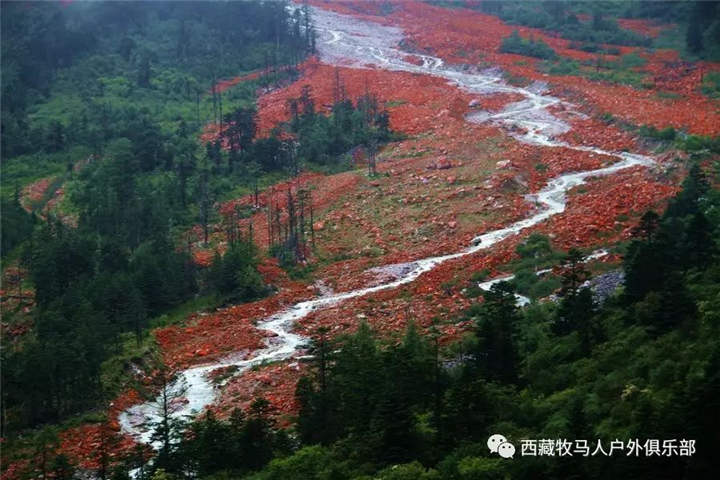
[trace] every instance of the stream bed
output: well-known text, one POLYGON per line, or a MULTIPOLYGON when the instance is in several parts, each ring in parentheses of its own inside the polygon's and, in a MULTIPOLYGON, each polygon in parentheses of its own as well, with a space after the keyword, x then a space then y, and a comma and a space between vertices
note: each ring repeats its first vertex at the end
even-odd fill
MULTIPOLYGON (((497 70, 474 71, 446 66, 442 59, 426 55, 411 54, 422 59, 422 66, 406 61, 407 54, 399 49, 403 36, 400 29, 364 21, 313 7, 313 18, 319 35, 318 48, 322 62, 356 68, 383 68, 396 71, 404 71, 440 77, 461 89, 477 95, 511 92, 521 94, 524 100, 511 104, 501 113, 476 112, 465 118, 468 122, 496 124, 519 141, 550 148, 562 147, 612 156, 618 159, 616 163, 600 169, 564 174, 552 179, 543 189, 526 198, 538 207, 532 215, 498 230, 487 232, 475 238, 467 248, 452 254, 420 259, 400 265, 382 267, 395 273, 389 279, 378 285, 338 294, 330 294, 299 303, 258 323, 257 328, 269 331, 277 335, 268 339, 266 348, 255 351, 251 357, 229 356, 206 365, 197 366, 178 372, 170 387, 171 393, 186 399, 174 409, 173 415, 179 417, 197 414, 214 401, 219 390, 208 376, 209 372, 222 367, 235 366, 237 375, 263 362, 288 360, 306 344, 307 339, 293 332, 294 323, 312 312, 346 300, 401 286, 410 282, 443 263, 478 253, 565 210, 567 192, 591 177, 607 175, 639 165, 652 165, 651 157, 625 152, 610 152, 595 148, 570 145, 552 138, 571 129, 567 123, 553 116, 548 107, 562 102, 569 109, 572 105, 545 94, 546 86, 538 83, 522 88, 505 84, 497 70)), ((149 401, 130 408, 120 414, 119 421, 122 431, 145 443, 150 443, 152 432, 148 425, 159 420, 158 401, 149 401)))

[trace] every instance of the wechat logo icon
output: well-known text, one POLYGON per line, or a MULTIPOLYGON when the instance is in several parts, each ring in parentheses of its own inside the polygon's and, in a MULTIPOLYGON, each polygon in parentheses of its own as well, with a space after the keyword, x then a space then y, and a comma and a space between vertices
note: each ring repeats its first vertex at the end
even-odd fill
POLYGON ((515 451, 515 447, 510 443, 507 440, 503 435, 496 434, 491 436, 488 440, 487 445, 491 453, 495 453, 499 454, 502 458, 513 458, 515 451))

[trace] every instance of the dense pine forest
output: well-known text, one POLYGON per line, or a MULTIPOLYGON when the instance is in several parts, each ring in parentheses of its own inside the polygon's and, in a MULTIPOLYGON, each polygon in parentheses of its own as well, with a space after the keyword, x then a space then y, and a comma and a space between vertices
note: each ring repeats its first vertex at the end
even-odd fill
MULTIPOLYGON (((353 334, 339 334, 326 327, 315 328, 301 360, 303 372, 292 395, 298 410, 291 416, 279 414, 262 394, 225 417, 212 408, 193 418, 176 418, 171 411, 183 396, 171 388, 174 371, 164 364, 156 329, 171 326, 185 329, 188 315, 241 305, 277 296, 279 286, 266 280, 262 266, 269 261, 294 280, 310 275, 315 245, 312 191, 289 189, 281 207, 260 206, 259 195, 281 182, 295 182, 303 172, 331 175, 354 171, 371 180, 396 174, 377 171, 381 150, 408 137, 391 127, 391 102, 380 101, 371 83, 357 96, 348 96, 336 66, 332 102, 317 105, 311 83, 286 102, 287 119, 261 134, 257 98, 302 81, 304 62, 318 53, 318 34, 307 3, 220 0, 205 2, 2 2, 2 363, 0 428, 4 470, 16 462, 15 478, 330 480, 466 480, 536 478, 720 479, 720 177, 718 140, 643 127, 639 134, 664 152, 676 147, 684 162, 673 174, 683 182, 666 206, 638 213, 632 237, 612 247, 619 287, 599 296, 593 285, 587 250, 556 248, 553 235, 533 233, 514 248, 514 279, 479 289, 489 271, 468 272, 472 279, 444 287, 461 293, 471 304, 461 315, 435 320, 426 332, 411 319, 403 333, 377 330, 363 316, 353 334), (675 439, 696 441, 692 456, 523 456, 508 460, 488 452, 488 436, 502 433, 520 453, 520 439, 589 440, 675 439), (152 426, 151 447, 137 443, 130 448, 108 413, 117 397, 130 387, 146 398, 158 397, 160 416, 152 426), (89 424, 99 426, 99 437, 83 446, 93 458, 92 468, 81 465, 65 453, 67 429, 89 424), (208 246, 214 224, 227 241, 204 265, 193 256, 193 245, 208 246), (469 326, 463 334, 449 340, 441 334, 441 324, 469 326), (254 202, 235 204, 231 215, 219 210, 226 201, 254 196, 254 202), (253 229, 268 229, 267 249, 254 242, 253 229), (258 211, 267 216, 267 225, 251 223, 258 211)), ((498 16, 510 26, 542 28, 571 43, 571 49, 595 53, 672 41, 687 59, 717 60, 720 50, 719 2, 603 2, 600 7, 571 6, 591 18, 586 24, 564 14, 573 2, 542 2, 542 16, 522 2, 463 3, 465 7, 498 16), (680 24, 680 37, 656 40, 619 28, 615 16, 680 24)), ((498 43, 500 53, 523 55, 538 61, 558 61, 558 55, 544 40, 527 39, 516 31, 498 43)), ((358 204, 372 198, 365 193, 356 195, 358 204)))
MULTIPOLYGON (((118 389, 116 373, 106 362, 112 358, 143 354, 148 348, 147 330, 160 315, 200 295, 247 300, 267 293, 256 270, 256 249, 243 231, 208 275, 200 275, 178 235, 201 219, 215 220, 214 202, 233 193, 249 191, 263 171, 283 171, 288 162, 277 156, 283 144, 254 146, 253 154, 233 148, 228 152, 220 149, 220 141, 232 141, 232 127, 213 143, 199 144, 196 137, 206 123, 233 122, 238 115, 246 115, 253 140, 255 89, 270 89, 296 74, 295 66, 313 50, 314 35, 305 9, 290 12, 282 2, 158 2, 36 3, 4 2, 2 60, 3 258, 20 263, 25 272, 14 287, 20 296, 24 287, 32 286, 37 303, 32 336, 14 347, 3 348, 3 436, 35 425, 63 421, 72 415, 103 404, 118 389), (29 214, 20 205, 20 187, 37 178, 54 173, 70 199, 46 216, 38 204, 29 214), (215 86, 223 79, 259 70, 268 74, 223 94, 215 86)), ((6 319, 22 314, 22 305, 14 311, 3 310, 6 319)))

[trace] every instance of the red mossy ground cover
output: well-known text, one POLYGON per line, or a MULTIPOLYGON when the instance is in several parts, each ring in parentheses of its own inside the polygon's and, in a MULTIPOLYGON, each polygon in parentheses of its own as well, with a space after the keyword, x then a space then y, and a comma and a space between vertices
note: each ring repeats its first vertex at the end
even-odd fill
MULTIPOLYGON (((215 93, 222 93, 231 88, 243 82, 248 81, 255 80, 261 77, 263 73, 261 70, 245 75, 239 76, 228 79, 218 81, 215 86, 215 93)), ((212 92, 212 88, 208 93, 211 94, 212 92)))
MULTIPOLYGON (((599 119, 597 115, 579 116, 565 109, 564 105, 560 104, 549 108, 554 115, 565 120, 570 124, 571 128, 568 132, 557 136, 557 139, 576 146, 596 147, 610 152, 617 153, 624 151, 632 151, 642 153, 642 148, 638 143, 638 139, 629 132, 599 119)), ((598 111, 586 109, 590 114, 598 111)))
POLYGON ((6 466, 2 473, 3 479, 10 480, 14 480, 19 479, 24 477, 30 469, 32 465, 38 462, 32 462, 28 460, 18 460, 13 462, 6 466))
POLYGON ((220 222, 211 226, 208 245, 204 244, 202 228, 196 225, 190 231, 192 254, 196 264, 205 267, 209 266, 216 251, 223 254, 227 247, 225 226, 239 206, 253 206, 256 211, 251 217, 238 220, 238 224, 242 232, 249 232, 252 223, 253 238, 257 246, 264 250, 269 247, 269 238, 267 214, 267 208, 269 204, 275 209, 280 207, 284 210, 286 206, 288 189, 295 195, 299 189, 310 190, 315 219, 321 218, 324 211, 332 206, 343 194, 356 188, 357 184, 364 181, 362 175, 352 171, 333 175, 325 175, 313 172, 303 172, 298 178, 282 182, 260 192, 256 206, 254 195, 249 195, 217 205, 222 217, 220 222))
MULTIPOLYGON (((349 255, 352 259, 332 263, 316 273, 335 291, 346 291, 379 282, 375 275, 364 271, 372 266, 405 262, 414 259, 457 251, 468 245, 476 235, 511 223, 529 215, 533 207, 523 196, 543 188, 549 179, 563 173, 601 168, 617 162, 617 157, 563 148, 547 148, 521 143, 502 135, 489 138, 497 140, 480 144, 478 152, 470 148, 479 138, 469 125, 466 130, 458 130, 457 143, 446 143, 433 136, 428 144, 422 143, 429 153, 420 157, 402 158, 410 146, 418 151, 419 140, 413 139, 402 142, 386 154, 393 159, 380 163, 380 168, 386 175, 361 185, 354 192, 350 192, 330 211, 324 216, 317 234, 321 248, 337 256, 349 255), (446 170, 431 170, 427 168, 439 158, 448 158, 453 167, 446 170), (464 147, 451 150, 441 147, 449 144, 464 147)), ((633 148, 635 142, 623 132, 610 128, 607 137, 572 143, 597 144, 615 151, 633 148)), ((587 129, 605 127, 589 118, 576 118, 572 121, 587 129)))
MULTIPOLYGON (((574 76, 552 76, 539 72, 533 61, 516 55, 505 55, 496 53, 503 37, 507 35, 509 27, 496 18, 474 12, 443 9, 438 19, 427 20, 446 27, 433 29, 429 24, 423 24, 429 13, 422 13, 426 7, 411 2, 413 18, 416 14, 421 21, 412 22, 408 19, 401 25, 414 41, 444 58, 459 60, 454 52, 458 50, 481 52, 489 63, 499 65, 516 75, 521 75, 531 79, 548 81, 555 85, 574 89, 581 97, 582 103, 587 103, 605 112, 619 116, 632 123, 653 125, 659 128, 671 126, 697 134, 716 135, 720 132, 720 105, 700 93, 700 68, 689 68, 680 62, 676 52, 663 51, 653 54, 642 53, 649 61, 645 68, 650 82, 655 84, 654 89, 640 90, 627 86, 606 84, 574 76), (680 98, 660 98, 657 91, 670 91, 680 94, 680 98), (528 65, 518 65, 521 60, 528 65)), ((594 60, 596 56, 567 48, 568 42, 533 31, 535 38, 544 38, 560 55, 577 60, 594 60)), ((716 67, 705 65, 706 70, 716 67)))
POLYGON ((636 19, 618 18, 618 23, 621 28, 645 35, 654 38, 660 35, 662 31, 674 28, 678 28, 674 25, 670 24, 659 24, 650 20, 636 19))
POLYGON ((622 85, 615 85, 593 82, 585 78, 572 76, 553 77, 551 81, 556 87, 551 92, 574 100, 576 104, 589 106, 604 113, 608 113, 634 125, 652 125, 659 129, 670 127, 696 134, 707 135, 720 135, 720 104, 700 94, 695 93, 677 98, 661 98, 655 90, 641 90, 622 85))
POLYGON ((636 167, 613 174, 611 177, 599 177, 570 192, 568 206, 565 212, 552 218, 538 228, 539 230, 553 235, 556 247, 567 249, 571 247, 589 247, 601 241, 610 244, 629 239, 639 217, 647 210, 664 205, 668 199, 676 194, 679 188, 669 178, 660 178, 657 173, 651 172, 645 167, 636 167))
POLYGON ((415 281, 402 287, 382 291, 359 298, 352 299, 327 309, 312 313, 300 321, 295 329, 308 337, 316 337, 318 327, 325 326, 329 328, 332 336, 344 333, 354 332, 361 321, 365 320, 375 329, 383 334, 402 333, 407 326, 408 321, 414 321, 423 330, 430 328, 435 318, 445 341, 456 339, 463 329, 454 321, 468 305, 469 299, 462 295, 459 288, 446 288, 442 285, 450 281, 461 279, 467 280, 473 273, 487 268, 491 271, 513 258, 517 238, 510 238, 492 249, 447 262, 424 274, 415 281))
POLYGON ((510 238, 492 249, 440 265, 414 282, 405 286, 350 300, 328 309, 312 313, 300 322, 297 330, 305 335, 316 336, 318 326, 328 326, 333 335, 354 331, 362 320, 366 320, 376 329, 387 334, 403 331, 410 319, 425 329, 438 320, 446 342, 466 331, 467 325, 453 323, 453 319, 458 317, 470 302, 461 292, 472 273, 484 269, 489 269, 492 276, 497 275, 496 268, 505 264, 515 256, 514 249, 521 237, 534 231, 552 234, 556 248, 584 247, 590 248, 628 238, 641 213, 651 208, 662 209, 667 199, 675 193, 678 188, 667 185, 643 168, 639 167, 608 177, 601 177, 580 188, 588 189, 586 193, 570 195, 566 212, 525 232, 519 237, 510 238), (450 281, 456 282, 448 287, 450 281))
MULTIPOLYGON (((61 185, 52 192, 47 192, 58 178, 48 177, 36 181, 22 188, 20 195, 20 202, 24 209, 29 213, 33 212, 43 200, 47 200, 41 211, 36 211, 42 218, 46 218, 51 213, 58 214, 57 209, 58 205, 62 202, 65 196, 65 190, 64 185, 61 185)), ((78 172, 88 164, 96 160, 95 156, 90 156, 87 158, 76 162, 73 167, 73 172, 78 172)), ((73 227, 77 227, 77 217, 73 215, 61 214, 60 217, 65 224, 73 227)))
MULTIPOLYGON (((107 412, 107 421, 103 423, 89 423, 62 431, 58 436, 59 443, 52 455, 65 454, 74 467, 97 472, 101 465, 102 452, 105 450, 109 467, 129 456, 136 448, 137 444, 130 436, 120 434, 120 427, 117 420, 119 413, 143 400, 135 390, 128 390, 112 401, 107 412)), ((9 480, 24 478, 30 473, 40 478, 41 474, 41 460, 39 456, 37 458, 13 462, 3 472, 2 478, 9 480)), ((55 478, 51 473, 47 478, 55 478)), ((48 461, 52 460, 51 456, 48 461)))
MULTIPOLYGON (((384 79, 388 79, 393 88, 386 97, 381 93, 380 98, 397 106, 390 107, 391 121, 398 130, 416 133, 418 127, 433 134, 430 141, 439 144, 445 141, 451 142, 458 137, 457 132, 465 126, 461 117, 467 110, 467 96, 459 97, 452 93, 455 89, 440 79, 379 70, 358 70, 342 68, 338 71, 350 95, 364 93, 367 85, 371 85, 373 91, 383 91, 384 79), (419 83, 438 81, 439 98, 419 98, 411 91, 420 89, 419 83), (410 96, 398 93, 396 78, 409 77, 410 96), (422 110, 430 100, 435 111, 442 105, 448 107, 432 115, 422 110), (448 135, 442 135, 444 127, 450 124, 448 135)), ((261 99, 260 117, 266 131, 287 118, 286 99, 299 95, 303 84, 313 85, 313 97, 320 108, 328 108, 332 100, 333 84, 335 77, 334 68, 320 63, 313 59, 307 63, 302 79, 292 86, 275 91, 261 99)), ((634 142, 629 135, 617 129, 603 125, 599 129, 597 120, 587 119, 583 121, 574 121, 574 130, 563 138, 571 143, 598 146, 614 151, 618 151, 630 148, 634 142)), ((562 162, 570 167, 554 168, 557 164, 550 159, 549 173, 544 175, 539 172, 531 172, 531 183, 537 186, 550 175, 595 164, 587 158, 579 158, 578 152, 569 152, 570 161, 562 162)), ((481 105, 493 111, 519 99, 516 94, 480 97, 481 105)), ((261 245, 268 232, 257 226, 266 224, 263 211, 253 217, 254 229, 261 245)), ((365 12, 377 16, 377 11, 363 7, 350 8, 346 5, 340 10, 356 12, 365 12)), ((199 261, 206 264, 211 255, 211 251, 206 250, 198 255, 199 261)), ((438 9, 444 14, 451 15, 450 22, 460 21, 445 9, 438 9)), ((402 5, 399 11, 416 8, 402 5)), ((405 146, 409 141, 397 147, 401 151, 405 146)), ((246 203, 250 201, 249 197, 241 201, 246 203)), ((413 203, 412 197, 406 200, 413 203)))
POLYGON ((239 312, 237 307, 231 307, 207 314, 193 314, 187 319, 190 325, 185 327, 173 326, 160 329, 155 332, 155 336, 161 347, 166 365, 173 369, 182 368, 202 360, 206 357, 214 357, 224 354, 240 352, 248 353, 263 346, 263 333, 255 328, 252 322, 262 318, 273 311, 257 306, 253 309, 246 308, 244 312, 239 312))
MULTIPOLYGON (((451 63, 497 65, 514 75, 536 80, 548 81, 557 86, 572 90, 585 102, 603 111, 637 124, 647 124, 662 128, 669 126, 685 129, 694 134, 715 135, 720 134, 720 116, 718 102, 709 99, 700 92, 701 71, 706 72, 720 68, 717 64, 703 63, 701 68, 691 68, 680 62, 676 52, 661 50, 651 53, 632 47, 620 47, 621 53, 638 52, 649 60, 644 70, 648 75, 648 84, 654 84, 653 88, 640 90, 627 86, 608 84, 574 76, 551 76, 539 71, 536 60, 518 55, 498 53, 500 42, 514 30, 519 30, 522 36, 541 38, 550 44, 561 56, 581 61, 596 59, 596 55, 567 48, 570 42, 534 29, 507 25, 496 17, 471 10, 436 7, 423 2, 393 2, 393 12, 385 16, 368 16, 371 10, 363 11, 361 17, 384 23, 395 23, 403 29, 407 38, 406 43, 420 50, 438 56, 451 63), (662 91, 668 91, 679 94, 680 98, 660 98, 657 94, 662 91)), ((341 3, 320 2, 321 6, 343 13, 355 14, 355 8, 341 3)))
POLYGON ((355 190, 347 192, 333 209, 320 218, 316 234, 320 248, 327 256, 340 257, 351 256, 350 260, 332 263, 316 274, 321 278, 329 278, 329 286, 337 291, 344 291, 374 280, 372 275, 360 275, 361 271, 370 266, 402 262, 417 258, 455 251, 469 244, 474 235, 503 221, 522 216, 526 211, 522 196, 515 195, 515 185, 488 200, 488 193, 496 187, 489 183, 495 178, 496 163, 504 159, 505 144, 515 144, 512 140, 497 134, 497 130, 469 124, 459 127, 448 121, 448 127, 440 127, 432 137, 414 138, 389 147, 378 165, 381 175, 358 185, 355 190), (438 164, 448 165, 443 169, 437 169, 438 164), (449 136, 439 133, 447 128, 449 136))
POLYGON ((497 164, 496 178, 494 184, 501 188, 503 183, 516 178, 520 175, 524 178, 528 178, 531 193, 536 192, 545 186, 549 180, 564 173, 592 170, 608 166, 618 161, 618 157, 591 152, 580 151, 565 147, 547 148, 524 144, 516 144, 508 149, 507 160, 497 164))
MULTIPOLYGON (((487 252, 481 252, 457 261, 449 262, 424 275, 417 281, 403 287, 352 300, 312 314, 299 323, 298 332, 313 337, 321 324, 330 327, 332 336, 354 331, 362 320, 367 320, 383 336, 399 334, 406 328, 409 321, 413 321, 425 330, 438 321, 443 343, 457 339, 472 326, 455 320, 471 302, 460 292, 473 272, 489 268, 494 276, 497 268, 513 258, 517 239, 513 238, 487 252), (458 278, 462 279, 457 285, 449 288, 442 285, 458 278)), ((574 245, 589 246, 598 239, 597 232, 603 230, 615 230, 615 224, 592 226, 598 217, 598 206, 602 209, 601 215, 609 217, 632 211, 640 212, 671 194, 672 189, 662 184, 650 184, 641 168, 621 176, 622 183, 618 184, 612 179, 603 179, 588 186, 589 193, 572 197, 566 213, 550 228, 558 245, 574 245)), ((253 399, 262 396, 269 399, 276 415, 282 423, 298 411, 294 394, 301 367, 294 364, 270 366, 246 373, 230 381, 214 409, 224 416, 236 406, 246 409, 253 399)), ((247 313, 261 308, 263 302, 242 307, 247 313)), ((222 342, 226 341, 229 331, 222 334, 222 342)), ((301 295, 293 295, 291 301, 297 301, 301 295)), ((230 328, 236 328, 239 322, 233 321, 230 328)))
MULTIPOLYGON (((623 29, 629 30, 649 37, 656 37, 664 30, 673 28, 677 28, 677 26, 672 24, 661 24, 653 20, 641 19, 617 18, 618 25, 623 29)), ((592 20, 592 16, 588 14, 576 13, 575 16, 580 20, 584 22, 589 22, 592 20)))
MULTIPOLYGON (((428 130, 432 127, 434 116, 446 109, 451 115, 460 117, 465 113, 468 103, 473 97, 448 84, 445 79, 403 72, 397 72, 378 69, 355 69, 344 67, 338 67, 338 72, 347 93, 347 97, 354 101, 368 90, 377 97, 382 104, 392 103, 388 107, 391 129, 408 134, 418 134, 428 130)), ((310 85, 312 89, 311 94, 318 111, 328 113, 332 105, 334 97, 335 67, 320 62, 315 59, 305 63, 302 77, 294 84, 261 97, 258 102, 258 136, 267 135, 276 125, 289 119, 286 100, 299 97, 303 86, 310 85)))
POLYGON ((99 469, 103 447, 107 452, 108 460, 111 465, 127 457, 135 448, 137 444, 129 435, 120 435, 120 426, 117 419, 119 414, 126 409, 142 401, 140 395, 134 390, 128 390, 113 401, 107 413, 109 420, 105 423, 88 424, 66 430, 59 434, 60 446, 57 452, 67 455, 72 464, 84 469, 95 470, 99 469))
POLYGON ((237 353, 249 355, 255 350, 266 346, 264 341, 270 333, 255 327, 255 323, 266 318, 299 301, 312 297, 315 293, 305 285, 289 280, 284 272, 271 260, 266 260, 259 268, 266 281, 280 288, 278 293, 255 302, 240 304, 217 309, 212 312, 194 313, 189 316, 185 326, 170 326, 155 330, 155 336, 162 351, 164 364, 171 370, 186 368, 191 365, 202 363, 230 354, 237 353))
POLYGON ((32 212, 33 208, 33 203, 37 203, 43 200, 52 181, 52 178, 43 178, 24 187, 21 192, 21 203, 28 212, 32 212))
MULTIPOLYGON (((215 85, 215 92, 219 94, 223 93, 227 90, 241 83, 259 79, 269 73, 261 69, 259 69, 248 74, 218 81, 215 85)), ((294 68, 294 65, 286 65, 279 68, 270 70, 274 73, 287 72, 294 68)), ((206 93, 211 95, 213 91, 212 88, 206 93)))
POLYGON ((307 373, 307 364, 301 362, 293 361, 293 362, 261 366, 230 379, 224 387, 218 400, 214 403, 212 408, 220 418, 226 418, 236 407, 247 411, 255 399, 264 398, 270 402, 271 410, 282 425, 289 426, 288 415, 296 415, 299 406, 295 397, 295 392, 298 380, 303 375, 307 373))
MULTIPOLYGON (((411 320, 424 332, 433 324, 441 334, 441 343, 445 344, 457 339, 471 328, 471 323, 455 320, 469 306, 470 300, 462 294, 459 287, 448 290, 440 286, 445 282, 462 277, 461 287, 469 285, 466 280, 474 272, 488 267, 495 274, 494 268, 512 259, 516 240, 512 239, 490 252, 476 254, 458 261, 449 262, 422 276, 418 281, 401 288, 385 291, 352 300, 312 313, 297 324, 296 330, 306 336, 316 339, 320 325, 328 327, 332 336, 355 332, 362 321, 367 321, 378 334, 384 338, 402 335, 411 320)), ((246 373, 230 381, 215 408, 221 415, 226 415, 235 407, 247 408, 253 399, 262 396, 269 399, 276 410, 276 416, 282 419, 297 413, 297 404, 294 396, 297 380, 308 371, 303 364, 292 363, 281 365, 275 365, 246 373)))

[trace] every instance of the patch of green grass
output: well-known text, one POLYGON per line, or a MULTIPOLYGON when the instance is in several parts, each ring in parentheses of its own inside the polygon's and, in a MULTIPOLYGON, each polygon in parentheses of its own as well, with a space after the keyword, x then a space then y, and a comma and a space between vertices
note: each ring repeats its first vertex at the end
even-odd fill
POLYGON ((457 278, 441 283, 440 287, 444 290, 447 295, 451 295, 452 294, 452 290, 456 287, 459 282, 457 278))
POLYGON ((307 280, 311 279, 313 273, 317 268, 317 264, 312 264, 308 265, 298 265, 291 267, 286 268, 286 271, 289 277, 293 280, 307 280))
POLYGON ((608 68, 619 69, 624 69, 639 68, 644 67, 647 63, 646 59, 633 52, 629 54, 621 56, 619 59, 613 62, 604 62, 608 68))
MULTIPOLYGON (((101 365, 101 377, 104 391, 109 398, 119 395, 122 389, 127 387, 128 380, 133 378, 136 369, 148 372, 155 370, 160 364, 158 346, 149 333, 143 334, 142 344, 138 345, 134 333, 125 333, 120 336, 120 343, 117 347, 117 352, 101 365)), ((132 385, 138 389, 142 392, 142 385, 132 385)))
POLYGON ((582 76, 594 81, 602 81, 615 84, 629 86, 638 89, 649 88, 652 86, 645 82, 644 78, 645 78, 644 74, 630 70, 612 70, 608 71, 602 70, 598 71, 584 69, 580 72, 582 76))
POLYGON ((195 312, 206 311, 210 311, 218 307, 222 304, 222 300, 218 295, 208 295, 200 296, 188 302, 181 304, 170 311, 150 321, 150 328, 152 329, 174 325, 183 325, 190 314, 195 312))
POLYGON ((578 62, 570 60, 565 58, 561 58, 558 62, 550 63, 545 63, 542 67, 546 72, 552 75, 577 75, 580 70, 580 65, 578 62))
POLYGON ((519 284, 517 289, 521 292, 526 292, 527 296, 532 299, 537 299, 544 298, 549 296, 561 287, 562 283, 560 277, 553 275, 546 275, 542 277, 535 275, 536 280, 525 286, 519 284))
POLYGON ((713 99, 720 99, 720 72, 710 72, 705 74, 701 88, 702 93, 713 99))
POLYGON ((487 268, 473 273, 470 279, 473 282, 481 282, 485 280, 489 274, 491 272, 487 268))
POLYGON ((693 135, 689 135, 682 139, 678 139, 676 142, 676 146, 681 149, 688 152, 699 152, 707 150, 716 153, 720 153, 720 137, 713 138, 708 136, 693 135))
POLYGON ((563 58, 556 62, 546 62, 541 66, 542 70, 552 75, 569 75, 582 76, 594 81, 600 81, 629 86, 640 89, 653 87, 645 79, 645 74, 635 70, 647 64, 647 59, 633 53, 621 57, 617 60, 609 62, 605 61, 598 65, 593 61, 586 61, 582 63, 563 58))
POLYGON ((677 134, 676 130, 672 127, 667 127, 661 130, 659 130, 653 126, 644 125, 638 128, 638 133, 643 137, 649 138, 662 141, 672 142, 677 138, 677 134))
POLYGON ((385 107, 388 108, 398 107, 407 103, 407 100, 391 100, 393 101, 389 101, 385 102, 385 107))
POLYGON ((557 57, 556 52, 545 42, 540 38, 536 39, 532 37, 528 39, 521 37, 518 31, 514 30, 510 36, 503 39, 499 51, 502 53, 509 53, 543 59, 552 59, 557 57))
POLYGON ((424 156, 428 154, 430 150, 415 150, 417 151, 410 152, 403 156, 406 158, 416 158, 424 156))
POLYGON ((579 42, 575 41, 570 43, 569 48, 586 52, 590 53, 594 53, 617 56, 620 55, 620 50, 615 47, 605 47, 601 44, 594 42, 579 42))
POLYGON ((659 34, 654 40, 654 47, 657 49, 665 49, 674 50, 680 53, 681 57, 687 60, 695 60, 698 58, 687 51, 686 32, 686 25, 681 22, 673 28, 662 29, 659 34))
POLYGON ((520 87, 527 87, 532 82, 527 77, 516 75, 508 74, 505 79, 507 83, 513 86, 520 87))
POLYGON ((68 171, 68 165, 90 157, 91 151, 88 147, 72 147, 68 152, 53 153, 49 154, 41 152, 32 154, 18 156, 7 160, 3 159, 2 172, 2 195, 9 197, 14 195, 15 187, 20 188, 43 178, 62 175, 68 171))

